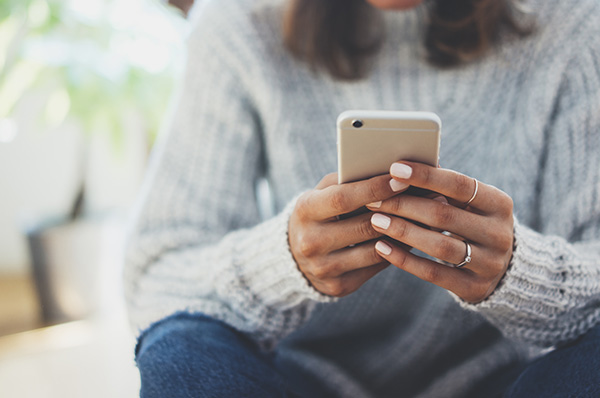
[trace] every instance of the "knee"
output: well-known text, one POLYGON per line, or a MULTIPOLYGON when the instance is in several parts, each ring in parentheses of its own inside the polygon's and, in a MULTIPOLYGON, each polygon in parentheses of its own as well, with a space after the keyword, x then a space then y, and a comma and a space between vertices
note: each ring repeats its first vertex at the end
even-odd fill
POLYGON ((199 316, 192 317, 188 314, 176 314, 153 325, 140 336, 136 350, 136 361, 142 382, 141 397, 157 397, 164 396, 164 392, 168 390, 172 392, 170 396, 185 396, 189 393, 200 391, 203 383, 200 376, 205 375, 210 377, 210 371, 215 371, 215 366, 207 361, 205 353, 211 350, 210 336, 220 330, 224 334, 229 333, 226 327, 221 325, 207 317, 199 316))
POLYGON ((234 356, 241 356, 243 352, 252 352, 254 348, 251 342, 222 322, 203 315, 196 315, 185 313, 179 313, 165 319, 152 326, 140 336, 136 350, 136 361, 142 377, 158 377, 181 378, 192 372, 195 378, 199 375, 222 374, 227 371, 227 358, 234 356))
POLYGON ((220 345, 227 346, 229 340, 241 340, 240 336, 224 323, 204 315, 196 315, 185 313, 179 313, 164 319, 153 325, 140 336, 136 350, 136 360, 140 361, 147 357, 156 357, 165 358, 170 357, 183 358, 193 351, 196 355, 200 351, 211 350, 220 345))
POLYGON ((558 349, 540 358, 527 367, 511 387, 505 396, 510 398, 540 396, 549 397, 564 397, 568 396, 587 397, 595 397, 600 396, 600 340, 600 324, 596 326, 578 340, 564 347, 558 349))
POLYGON ((268 359, 246 338, 223 323, 202 315, 178 314, 154 325, 140 337, 136 353, 136 360, 140 373, 142 384, 141 396, 145 398, 154 397, 164 397, 167 390, 170 397, 237 396, 263 397, 282 396, 283 382, 277 374, 268 359))

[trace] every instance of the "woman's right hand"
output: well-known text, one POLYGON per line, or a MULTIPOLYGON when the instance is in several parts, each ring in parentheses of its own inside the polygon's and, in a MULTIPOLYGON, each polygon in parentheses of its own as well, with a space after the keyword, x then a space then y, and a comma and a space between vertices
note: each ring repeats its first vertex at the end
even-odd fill
POLYGON ((375 250, 376 239, 383 236, 374 230, 371 223, 371 211, 348 218, 338 220, 339 216, 351 213, 370 203, 386 200, 404 190, 409 186, 399 186, 397 181, 393 183, 395 192, 390 185, 390 175, 384 175, 357 182, 337 185, 337 173, 332 173, 323 178, 316 188, 300 196, 291 216, 288 229, 288 236, 291 252, 300 270, 316 290, 324 294, 337 297, 343 297, 357 290, 364 283, 389 265, 375 250))

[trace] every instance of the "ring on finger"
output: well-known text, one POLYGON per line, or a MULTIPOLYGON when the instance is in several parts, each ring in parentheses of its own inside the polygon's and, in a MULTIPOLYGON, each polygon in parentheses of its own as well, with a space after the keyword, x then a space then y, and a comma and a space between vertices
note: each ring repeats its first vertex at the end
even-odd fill
POLYGON ((467 264, 471 263, 472 259, 471 254, 472 256, 472 248, 470 244, 466 241, 464 241, 464 242, 466 246, 466 254, 464 259, 461 263, 457 264, 454 265, 455 268, 461 268, 467 264))
POLYGON ((477 179, 473 179, 475 183, 475 188, 473 193, 471 197, 466 203, 464 206, 464 208, 468 207, 474 200, 476 198, 478 191, 478 186, 479 184, 477 179))

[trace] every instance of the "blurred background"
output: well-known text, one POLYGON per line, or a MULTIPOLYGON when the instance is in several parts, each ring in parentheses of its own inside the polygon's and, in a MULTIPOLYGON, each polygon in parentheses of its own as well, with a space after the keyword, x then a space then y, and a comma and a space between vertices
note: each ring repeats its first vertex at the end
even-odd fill
MULTIPOLYGON (((172 96, 182 72, 185 38, 190 23, 179 8, 157 0, 0 0, 0 397, 138 397, 139 379, 133 360, 134 340, 125 317, 120 279, 126 223, 139 189, 154 140, 168 117, 172 96)), ((187 11, 193 2, 180 0, 179 7, 187 11)))

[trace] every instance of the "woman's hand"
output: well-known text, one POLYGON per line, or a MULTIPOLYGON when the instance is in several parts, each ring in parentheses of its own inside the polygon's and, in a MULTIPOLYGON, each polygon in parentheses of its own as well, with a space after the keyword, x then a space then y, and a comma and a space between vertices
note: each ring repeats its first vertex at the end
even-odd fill
POLYGON ((377 212, 371 219, 374 229, 394 240, 415 248, 433 257, 452 264, 460 264, 467 260, 469 246, 471 259, 460 268, 454 268, 416 256, 390 240, 385 239, 378 242, 376 248, 380 255, 394 265, 422 279, 451 291, 467 302, 476 303, 484 300, 491 295, 506 271, 512 256, 513 244, 513 202, 509 196, 495 187, 478 182, 474 179, 453 171, 410 162, 394 163, 390 170, 393 178, 402 183, 432 191, 438 195, 432 199, 405 194, 396 196, 381 203, 370 204, 367 208, 377 212), (446 231, 452 234, 442 233, 437 231, 446 231))
POLYGON ((355 212, 369 203, 386 200, 409 186, 393 180, 392 186, 389 175, 380 176, 359 182, 337 185, 337 174, 329 174, 314 189, 303 194, 298 200, 289 222, 288 235, 290 249, 299 268, 315 289, 327 295, 341 297, 350 294, 390 264, 381 258, 375 249, 375 241, 383 235, 375 231, 371 224, 371 211, 340 220, 339 216, 355 212))

